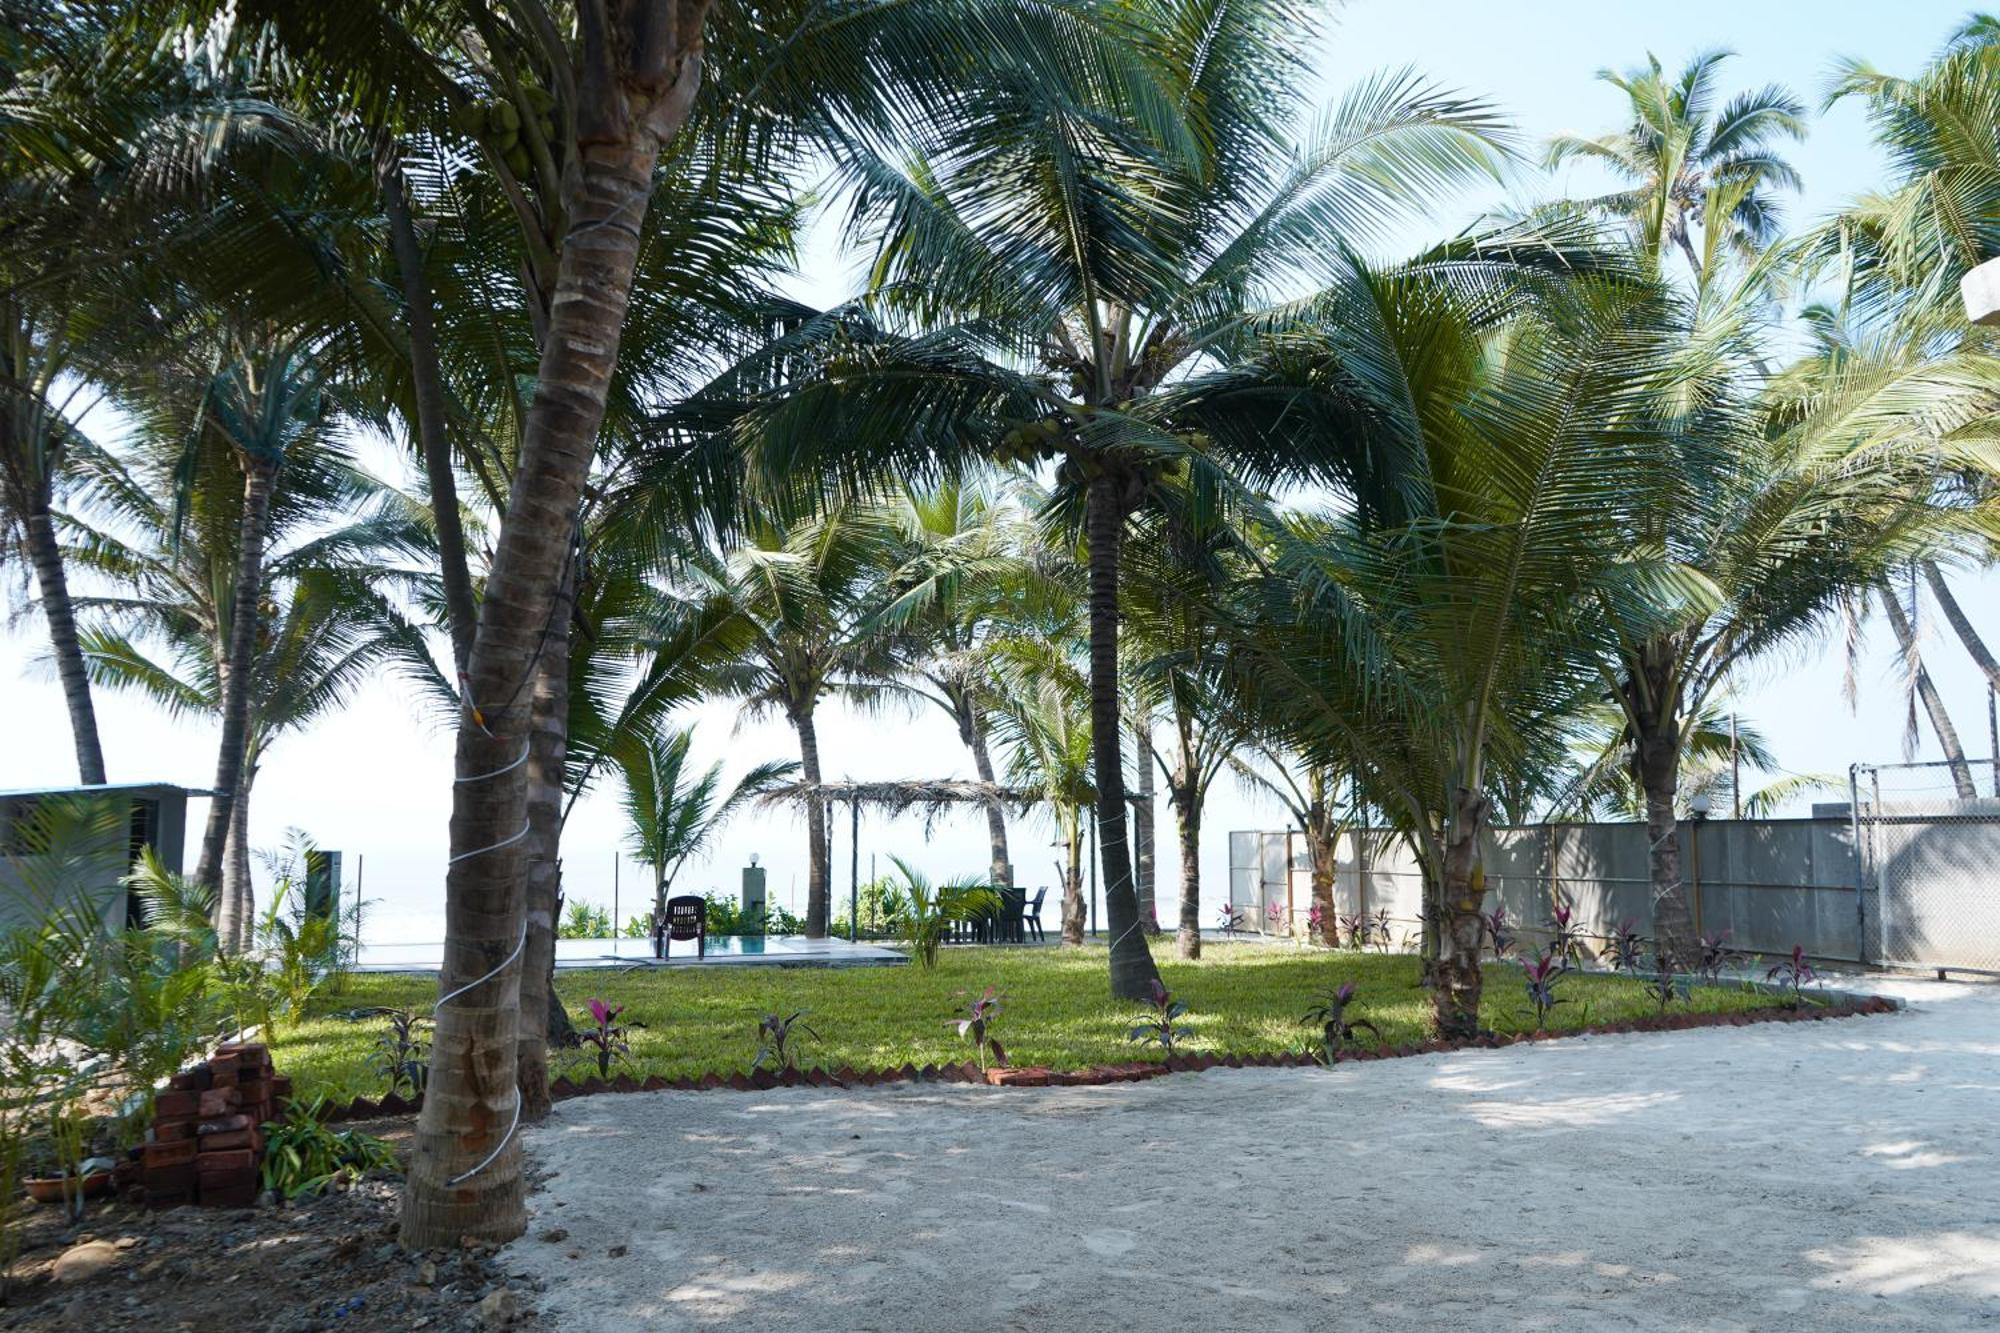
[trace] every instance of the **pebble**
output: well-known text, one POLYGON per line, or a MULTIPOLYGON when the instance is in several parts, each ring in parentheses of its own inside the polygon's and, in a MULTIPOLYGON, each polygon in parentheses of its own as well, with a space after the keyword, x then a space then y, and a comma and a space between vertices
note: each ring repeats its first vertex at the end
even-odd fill
POLYGON ((517 1301, 512 1292, 503 1287, 490 1293, 478 1303, 476 1312, 486 1328, 504 1328, 513 1321, 518 1311, 517 1301))

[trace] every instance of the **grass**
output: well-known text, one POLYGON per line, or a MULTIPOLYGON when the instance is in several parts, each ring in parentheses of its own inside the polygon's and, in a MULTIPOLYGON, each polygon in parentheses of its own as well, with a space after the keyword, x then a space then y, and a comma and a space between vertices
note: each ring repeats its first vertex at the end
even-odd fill
MULTIPOLYGON (((964 948, 943 950, 935 970, 907 967, 837 969, 729 968, 562 971, 556 988, 573 1015, 583 1015, 590 997, 627 1006, 624 1020, 645 1025, 631 1033, 633 1075, 675 1077, 743 1071, 756 1053, 756 1023, 764 1013, 805 1009, 821 1040, 801 1047, 803 1064, 871 1068, 966 1060, 972 1051, 946 1022, 987 984, 1006 994, 1006 1009, 995 1028, 1013 1064, 1073 1068, 1158 1056, 1158 1048, 1127 1041, 1139 1007, 1107 997, 1107 952, 1101 945, 1078 948, 964 948)), ((1210 942, 1198 962, 1177 961, 1170 936, 1154 947, 1165 984, 1189 1006, 1184 1052, 1248 1055, 1298 1051, 1309 1034, 1299 1017, 1322 993, 1350 980, 1358 991, 1349 1015, 1373 1021, 1387 1046, 1425 1040, 1428 1008, 1415 957, 1210 942)), ((422 976, 362 974, 347 977, 315 1006, 319 1015, 280 1035, 273 1048, 276 1062, 305 1096, 321 1091, 338 1100, 387 1091, 366 1060, 383 1022, 339 1019, 337 1011, 366 1006, 426 1007, 437 993, 434 980, 422 976)), ((1569 1030, 1653 1015, 1658 1008, 1638 979, 1575 973, 1561 982, 1549 1030, 1569 1030)), ((1487 971, 1482 1016, 1498 1032, 1526 1032, 1537 1026, 1517 967, 1492 964, 1487 971)), ((1728 1012, 1770 1007, 1772 996, 1726 985, 1700 988, 1671 1012, 1728 1012)), ((585 1072, 579 1052, 553 1052, 552 1073, 585 1072)))

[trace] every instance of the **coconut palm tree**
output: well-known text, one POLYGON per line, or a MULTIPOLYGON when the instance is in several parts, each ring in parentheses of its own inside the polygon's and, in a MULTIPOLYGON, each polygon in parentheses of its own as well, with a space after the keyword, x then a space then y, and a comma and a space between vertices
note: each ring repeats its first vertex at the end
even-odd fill
POLYGON ((719 762, 696 774, 688 768, 693 731, 668 728, 620 748, 616 760, 624 781, 628 847, 655 869, 654 921, 663 923, 672 883, 687 859, 704 851, 739 805, 792 775, 799 765, 788 761, 769 761, 753 768, 725 793, 722 787, 722 766, 719 762))
MULTIPOLYGON (((1302 68, 1293 58, 1295 11, 1262 3, 1217 9, 1198 22, 1148 18, 1145 45, 1159 80, 1136 86, 1090 81, 1050 89, 1004 63, 977 84, 983 118, 914 129, 893 151, 856 146, 840 154, 854 243, 874 256, 869 304, 807 325, 785 346, 790 388, 748 401, 729 429, 776 476, 839 454, 825 474, 831 487, 879 466, 915 471, 967 453, 1058 462, 1053 510, 1087 551, 1098 823, 1115 995, 1137 999, 1158 979, 1140 924, 1127 835, 1118 686, 1118 588, 1127 523, 1170 469, 1201 462, 1201 449, 1133 412, 1166 382, 1228 351, 1252 329, 1296 316, 1296 300, 1342 266, 1351 252, 1461 180, 1493 170, 1503 127, 1487 108, 1399 73, 1368 80, 1291 142, 1302 68), (883 335, 884 321, 920 330, 908 339, 883 335)), ((1262 476, 1300 470, 1300 460, 1253 449, 1241 461, 1262 476)))
POLYGON ((95 683, 145 692, 172 713, 221 718, 229 671, 245 683, 241 779, 215 881, 218 911, 217 934, 225 951, 247 948, 255 918, 249 871, 248 798, 262 755, 281 734, 308 726, 342 704, 356 686, 420 636, 386 594, 399 569, 429 554, 422 529, 410 523, 403 499, 354 469, 345 454, 325 437, 291 442, 289 467, 274 477, 260 525, 259 587, 246 599, 235 586, 246 570, 238 548, 245 530, 231 447, 218 435, 196 445, 192 485, 175 485, 185 457, 180 441, 143 437, 130 460, 93 448, 76 460, 85 514, 64 517, 71 565, 101 577, 107 592, 77 599, 86 620, 80 639, 95 683), (237 666, 235 623, 246 601, 255 609, 250 666, 237 666))
POLYGON ((1478 1030, 1480 914, 1486 888, 1481 843, 1500 776, 1560 764, 1570 717, 1597 686, 1596 657, 1613 643, 1612 624, 1670 618, 1690 589, 1668 560, 1631 551, 1624 535, 1660 477, 1649 465, 1660 443, 1647 392, 1665 352, 1656 326, 1659 295, 1628 281, 1580 280, 1547 288, 1518 283, 1504 303, 1422 267, 1382 272, 1362 270, 1315 334, 1294 333, 1189 391, 1179 417, 1210 431, 1354 431, 1347 445, 1357 461, 1344 506, 1327 515, 1265 522, 1264 576, 1242 595, 1261 612, 1245 629, 1237 690, 1264 732, 1332 771, 1359 771, 1371 803, 1387 812, 1416 850, 1426 881, 1426 977, 1438 1030, 1458 1036, 1478 1030))
POLYGON ((1733 53, 1717 48, 1694 55, 1676 77, 1668 78, 1658 58, 1649 54, 1646 65, 1622 74, 1605 69, 1598 77, 1626 94, 1632 115, 1628 127, 1599 137, 1557 136, 1547 145, 1547 163, 1553 167, 1576 158, 1599 163, 1630 183, 1629 188, 1583 202, 1585 208, 1629 225, 1636 248, 1657 266, 1670 246, 1681 251, 1698 283, 1714 271, 1723 255, 1749 256, 1769 245, 1778 236, 1782 217, 1779 194, 1800 189, 1799 175, 1782 155, 1783 141, 1805 138, 1805 104, 1779 84, 1739 94, 1718 106, 1720 68, 1733 53))
POLYGON ((1229 690, 1238 643, 1218 605, 1245 572, 1241 538, 1228 522, 1213 513, 1177 506, 1174 512, 1143 515, 1125 598, 1125 627, 1134 660, 1130 673, 1141 696, 1158 701, 1174 739, 1165 755, 1148 750, 1138 762, 1158 764, 1175 817, 1180 858, 1177 951, 1184 960, 1200 957, 1200 837, 1202 816, 1212 784, 1251 735, 1251 716, 1234 706, 1229 690))
MULTIPOLYGON (((988 715, 994 707, 988 658, 994 639, 1033 611, 1036 602, 1063 595, 1035 565, 1032 530, 1014 499, 990 479, 953 480, 926 491, 906 488, 893 506, 892 518, 900 530, 877 623, 894 637, 891 648, 902 664, 891 688, 909 693, 947 713, 970 755, 979 782, 995 784, 988 715)), ((996 798, 986 804, 992 885, 1012 884, 1004 803, 996 798)))
POLYGON ((1007 756, 1009 785, 1036 791, 1055 825, 1062 856, 1056 866, 1062 888, 1061 939, 1068 945, 1081 945, 1089 916, 1083 889, 1084 824, 1098 795, 1092 780, 1094 757, 1082 679, 1060 653, 1048 653, 1024 644, 1014 647, 1007 670, 1009 680, 994 718, 996 733, 1007 756))
POLYGON ((806 798, 809 862, 806 934, 819 939, 827 934, 830 875, 825 804, 816 791, 824 778, 816 714, 822 699, 839 690, 864 699, 877 692, 892 668, 876 615, 885 598, 882 581, 895 559, 897 529, 884 507, 859 503, 795 524, 765 514, 746 519, 739 543, 723 555, 708 554, 689 561, 688 586, 703 595, 725 597, 747 630, 748 647, 742 656, 716 673, 714 689, 743 700, 745 717, 780 714, 798 736, 802 780, 811 789, 806 798))

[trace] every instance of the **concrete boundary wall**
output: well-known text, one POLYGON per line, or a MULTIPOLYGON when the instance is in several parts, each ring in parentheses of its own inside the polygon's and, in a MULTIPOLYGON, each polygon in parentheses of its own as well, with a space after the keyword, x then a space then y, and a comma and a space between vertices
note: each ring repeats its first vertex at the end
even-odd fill
MULTIPOLYGON (((1817 958, 1866 962, 1857 898, 1859 873, 1850 820, 1839 817, 1784 820, 1712 820, 1680 824, 1682 876, 1694 892, 1699 927, 1706 936, 1727 930, 1731 948, 1769 954, 1788 953, 1795 943, 1817 958)), ((1652 917, 1647 831, 1638 823, 1563 823, 1495 829, 1489 835, 1485 858, 1491 904, 1503 905, 1512 924, 1531 937, 1546 925, 1557 898, 1570 902, 1579 928, 1592 937, 1610 935, 1625 920, 1650 933, 1652 917)), ((1400 934, 1415 938, 1421 913, 1421 875, 1417 861, 1399 838, 1379 832, 1342 835, 1336 854, 1335 897, 1340 914, 1371 916, 1386 907, 1400 934)), ((1310 905, 1310 877, 1303 836, 1280 831, 1231 834, 1231 897, 1248 929, 1268 928, 1268 906, 1281 901, 1300 930, 1310 905)), ((1992 850, 2000 860, 2000 827, 1992 850)))

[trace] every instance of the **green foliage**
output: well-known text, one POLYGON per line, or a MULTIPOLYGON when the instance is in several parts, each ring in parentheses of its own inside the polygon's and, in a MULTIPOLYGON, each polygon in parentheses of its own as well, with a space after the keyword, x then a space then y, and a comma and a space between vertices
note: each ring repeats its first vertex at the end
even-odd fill
POLYGON ((928 877, 898 857, 890 857, 901 877, 900 891, 904 909, 901 919, 901 936, 910 945, 914 959, 924 968, 934 968, 940 946, 953 923, 966 921, 983 912, 999 910, 1000 896, 977 881, 959 881, 933 886, 928 877))
POLYGON ((339 1182, 357 1180, 370 1171, 399 1169, 393 1147, 384 1140, 355 1131, 333 1131, 323 1121, 327 1103, 322 1095, 307 1102, 295 1101, 282 1120, 265 1124, 265 1153, 262 1175, 263 1186, 286 1201, 318 1193, 339 1182))
POLYGON ((562 939, 603 939, 612 937, 613 933, 609 911, 605 908, 581 899, 570 900, 555 934, 562 939))
MULTIPOLYGON (((891 877, 880 876, 859 886, 859 937, 871 939, 900 936, 908 910, 907 896, 900 885, 891 877)), ((831 922, 830 931, 834 936, 845 937, 854 914, 849 897, 836 894, 838 910, 831 922)))

